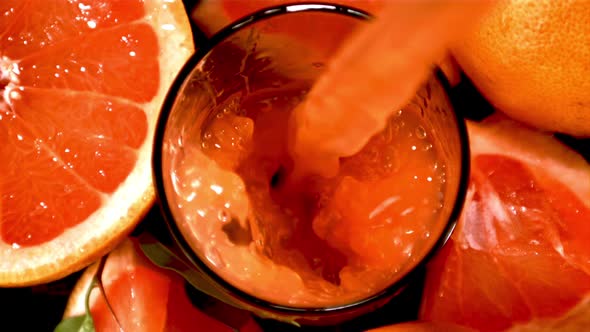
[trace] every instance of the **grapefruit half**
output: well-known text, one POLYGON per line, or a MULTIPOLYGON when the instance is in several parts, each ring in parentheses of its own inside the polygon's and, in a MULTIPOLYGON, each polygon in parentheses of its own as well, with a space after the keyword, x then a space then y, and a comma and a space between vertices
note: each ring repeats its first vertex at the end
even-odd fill
POLYGON ((421 312, 421 319, 459 324, 483 331, 502 331, 517 325, 525 326, 532 321, 559 319, 590 296, 590 165, 584 158, 549 135, 525 127, 511 120, 496 116, 481 123, 468 123, 472 153, 472 175, 463 214, 451 239, 431 264, 427 278, 421 312))
POLYGON ((3 0, 0 5, 0 87, 0 208, 0 286, 24 286, 56 280, 87 265, 113 248, 118 241, 134 227, 153 202, 154 192, 151 182, 150 160, 155 122, 168 86, 193 50, 191 31, 181 0, 106 0, 78 1, 3 0))

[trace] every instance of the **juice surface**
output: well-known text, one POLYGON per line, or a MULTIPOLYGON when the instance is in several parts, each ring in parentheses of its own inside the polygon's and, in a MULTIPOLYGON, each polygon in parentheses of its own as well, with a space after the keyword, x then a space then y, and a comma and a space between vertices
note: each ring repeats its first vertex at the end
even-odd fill
POLYGON ((445 165, 441 162, 428 128, 424 127, 420 113, 408 108, 394 112, 384 130, 373 137, 361 151, 351 157, 341 158, 338 174, 330 179, 314 175, 294 178, 289 176, 294 167, 288 148, 290 114, 308 90, 302 87, 270 93, 263 92, 246 96, 235 95, 213 113, 199 130, 200 139, 190 143, 174 163, 177 214, 184 217, 177 223, 195 252, 220 276, 243 291, 274 303, 296 307, 322 307, 346 304, 365 298, 388 287, 415 266, 432 246, 441 230, 446 222, 440 218, 445 182, 445 165))

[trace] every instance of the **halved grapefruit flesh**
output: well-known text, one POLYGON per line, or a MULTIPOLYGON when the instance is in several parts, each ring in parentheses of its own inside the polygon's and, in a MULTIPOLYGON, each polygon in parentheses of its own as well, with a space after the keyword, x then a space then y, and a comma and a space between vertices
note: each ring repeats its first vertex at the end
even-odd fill
MULTIPOLYGON (((421 319, 459 324, 483 331, 501 331, 516 325, 526 326, 529 322, 538 322, 559 319, 590 296, 590 164, 579 155, 550 136, 524 127, 514 122, 496 116, 481 123, 468 123, 472 153, 472 175, 463 214, 452 238, 432 263, 428 274, 421 312, 421 319)), ((589 315, 588 305, 583 310, 589 315)))
POLYGON ((40 0, 3 0, 0 5, 0 84, 0 143, 0 259, 0 286, 22 286, 55 280, 83 267, 108 251, 135 226, 154 199, 149 164, 156 118, 165 93, 180 68, 193 50, 191 31, 181 0, 134 0, 122 1, 106 0, 49 2, 40 0))
MULTIPOLYGON (((211 317, 193 305, 185 290, 185 283, 181 276, 155 266, 141 253, 135 240, 126 238, 107 258, 101 278, 106 293, 101 294, 98 288, 93 289, 90 298, 89 308, 97 332, 123 331, 128 332, 185 332, 197 330, 215 332, 232 332, 234 327, 243 332, 257 332, 261 330, 249 313, 229 307, 224 307, 225 321, 221 322, 211 317), (105 297, 112 308, 113 312, 109 310, 105 297), (232 323, 231 327, 225 323, 232 323)), ((84 314, 86 294, 99 265, 95 264, 86 270, 76 285, 70 297, 64 314, 65 318, 84 314)))

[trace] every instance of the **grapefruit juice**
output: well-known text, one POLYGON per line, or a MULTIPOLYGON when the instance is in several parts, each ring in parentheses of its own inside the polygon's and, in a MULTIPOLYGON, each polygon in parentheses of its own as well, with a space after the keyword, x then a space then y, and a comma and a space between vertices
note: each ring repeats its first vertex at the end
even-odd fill
POLYGON ((256 297, 281 305, 303 308, 320 308, 349 304, 376 294, 396 282, 417 265, 432 248, 447 220, 441 217, 446 179, 444 158, 440 158, 437 144, 419 109, 411 104, 393 113, 384 129, 372 137, 362 150, 350 157, 341 158, 337 175, 327 178, 311 174, 295 178, 289 176, 295 167, 289 152, 289 120, 292 112, 306 94, 307 86, 249 94, 237 93, 207 115, 207 119, 184 139, 182 155, 174 156, 172 162, 174 189, 177 193, 173 207, 175 214, 183 217, 177 222, 191 248, 216 273, 232 285, 256 297))

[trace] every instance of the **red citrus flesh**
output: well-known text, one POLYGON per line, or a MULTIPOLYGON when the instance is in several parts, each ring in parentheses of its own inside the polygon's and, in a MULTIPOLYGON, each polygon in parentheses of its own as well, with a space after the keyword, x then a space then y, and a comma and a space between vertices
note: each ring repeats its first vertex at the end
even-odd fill
POLYGON ((55 238, 69 228, 81 223, 101 206, 104 194, 112 194, 131 172, 137 161, 137 150, 146 139, 149 122, 142 106, 156 95, 160 84, 159 51, 158 39, 151 25, 142 21, 146 14, 143 1, 116 1, 100 5, 98 1, 75 4, 60 2, 48 6, 46 1, 3 1, 0 11, 5 14, 0 24, 0 48, 2 56, 0 64, 4 81, 4 101, 0 103, 0 159, 10 161, 0 164, 2 200, 2 225, 0 233, 3 242, 19 247, 39 245, 55 238), (43 15, 29 15, 39 8, 43 8, 43 15))
MULTIPOLYGON (((122 330, 130 332, 181 332, 192 331, 196 328, 203 331, 220 332, 226 332, 235 331, 226 323, 231 323, 242 332, 255 332, 262 331, 247 312, 239 310, 219 304, 212 304, 204 310, 224 310, 226 316, 223 322, 216 320, 195 307, 187 295, 184 281, 180 276, 157 267, 147 260, 132 241, 127 240, 108 258, 103 277, 105 281, 105 295, 111 306, 113 313, 107 307, 104 297, 99 295, 97 290, 94 290, 91 302, 91 312, 97 332, 105 332, 122 330)), ((218 313, 218 317, 223 317, 223 314, 218 313)))
POLYGON ((590 167, 586 161, 548 136, 513 124, 471 125, 473 155, 471 183, 462 219, 450 242, 437 257, 429 270, 421 317, 428 320, 453 322, 484 331, 499 331, 537 319, 560 317, 586 297, 590 290, 590 247, 588 240, 590 233, 587 223, 590 218, 590 167))

